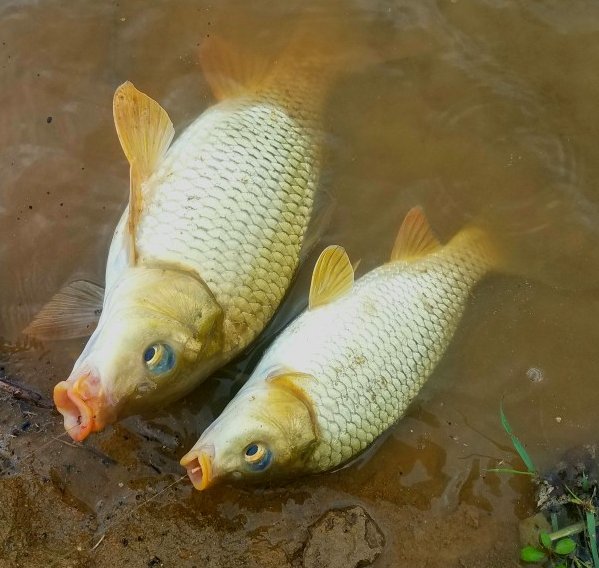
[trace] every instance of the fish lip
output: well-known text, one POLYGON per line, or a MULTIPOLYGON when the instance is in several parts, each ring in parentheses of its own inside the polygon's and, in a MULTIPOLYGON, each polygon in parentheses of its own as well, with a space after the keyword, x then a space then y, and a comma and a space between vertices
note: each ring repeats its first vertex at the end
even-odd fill
POLYGON ((214 448, 209 446, 204 446, 201 448, 193 449, 189 452, 180 460, 180 464, 187 469, 187 474, 195 489, 202 491, 213 485, 215 480, 213 464, 214 456, 214 448))
POLYGON ((99 378, 95 373, 89 371, 77 375, 74 380, 70 379, 60 382, 55 386, 53 394, 54 402, 59 413, 63 415, 65 429, 74 441, 81 442, 92 433, 103 429, 107 423, 106 417, 102 415, 101 410, 105 403, 101 390, 99 378))

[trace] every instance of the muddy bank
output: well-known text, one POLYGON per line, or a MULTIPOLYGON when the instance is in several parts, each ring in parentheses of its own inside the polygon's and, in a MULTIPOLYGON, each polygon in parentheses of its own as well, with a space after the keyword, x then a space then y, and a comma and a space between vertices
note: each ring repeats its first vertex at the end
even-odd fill
MULTIPOLYGON (((471 505, 461 504, 443 514, 375 496, 368 498, 350 494, 334 481, 341 473, 300 480, 287 486, 265 488, 219 487, 203 495, 192 490, 173 460, 169 465, 173 471, 162 472, 158 460, 131 460, 126 451, 129 436, 125 428, 111 434, 114 446, 121 446, 120 457, 111 444, 78 446, 60 435, 60 425, 54 411, 4 394, 1 399, 0 546, 0 566, 29 567, 129 566, 134 567, 243 567, 344 568, 368 566, 491 567, 517 565, 517 524, 511 519, 500 519, 471 505)), ((176 448, 174 455, 183 453, 184 448, 176 448)))

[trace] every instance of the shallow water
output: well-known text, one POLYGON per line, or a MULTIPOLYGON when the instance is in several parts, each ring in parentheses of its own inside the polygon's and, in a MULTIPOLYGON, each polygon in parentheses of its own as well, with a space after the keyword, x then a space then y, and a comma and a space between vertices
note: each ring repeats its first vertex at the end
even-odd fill
MULTIPOLYGON (((341 243, 360 264, 359 275, 386 260, 403 215, 413 204, 423 205, 437 234, 446 239, 472 218, 485 223, 506 250, 506 269, 478 286, 450 350, 404 419, 367 454, 345 469, 268 490, 225 487, 194 496, 185 479, 169 502, 180 502, 224 532, 237 521, 248 537, 275 521, 282 521, 279 536, 268 533, 273 551, 304 515, 315 517, 332 505, 366 503, 388 542, 375 566, 392 566, 405 550, 399 525, 413 523, 413 531, 430 531, 430 520, 451 515, 463 505, 504 523, 494 538, 515 555, 517 521, 531 512, 530 488, 524 479, 484 473, 503 459, 520 467, 498 420, 500 401, 539 467, 548 467, 569 447, 594 441, 597 402, 599 286, 599 120, 595 108, 599 93, 599 8, 592 2, 482 0, 476 4, 462 0, 404 2, 345 0, 339 12, 355 27, 355 44, 368 46, 368 63, 351 70, 332 90, 324 113, 328 144, 326 189, 332 198, 332 216, 321 242, 305 262, 292 291, 266 335, 243 359, 219 372, 187 399, 151 416, 129 418, 78 448, 55 442, 33 456, 35 473, 61 487, 72 507, 98 518, 98 531, 109 527, 114 514, 132 507, 182 474, 178 460, 240 385, 268 340, 304 304, 313 260, 323 244, 341 243)), ((127 78, 166 107, 178 132, 213 101, 196 59, 197 45, 208 35, 221 35, 256 52, 278 52, 306 3, 169 1, 47 2, 4 2, 0 8, 0 130, 0 172, 0 336, 11 346, 34 313, 64 282, 82 277, 101 282, 111 234, 127 199, 128 169, 115 136, 111 113, 113 89, 127 78)), ((84 341, 6 348, 2 371, 49 398, 54 383, 66 377, 84 341)), ((62 431, 57 415, 40 408, 32 426, 11 439, 7 425, 2 444, 22 457, 62 431)), ((467 548, 484 550, 495 544, 468 527, 462 528, 467 548)), ((434 566, 435 553, 425 550, 411 565, 434 566)), ((18 418, 13 405, 0 407, 6 425, 18 418)), ((16 474, 21 464, 13 464, 3 475, 16 474)))

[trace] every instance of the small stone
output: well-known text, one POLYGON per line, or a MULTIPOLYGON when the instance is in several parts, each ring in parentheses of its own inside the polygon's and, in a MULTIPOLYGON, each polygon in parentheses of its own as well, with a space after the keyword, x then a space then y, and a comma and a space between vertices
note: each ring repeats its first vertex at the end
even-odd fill
POLYGON ((556 415, 555 420, 558 424, 562 422, 562 418, 561 416, 557 416, 556 415))
POLYGON ((355 568, 371 565, 381 553, 385 542, 384 537, 380 529, 364 508, 357 506, 345 509, 331 510, 326 513, 309 528, 309 537, 305 545, 303 555, 303 568, 355 568))
POLYGON ((543 381, 544 377, 544 374, 542 369, 536 367, 532 367, 527 370, 526 374, 527 376, 532 382, 537 383, 543 381))

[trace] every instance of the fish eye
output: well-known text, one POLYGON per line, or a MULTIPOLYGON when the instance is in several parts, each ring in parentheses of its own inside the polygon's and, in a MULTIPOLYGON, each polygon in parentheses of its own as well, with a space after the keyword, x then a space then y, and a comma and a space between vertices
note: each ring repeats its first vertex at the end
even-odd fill
POLYGON ((272 459, 272 453, 266 445, 258 442, 253 442, 247 446, 244 452, 244 457, 246 462, 253 470, 258 471, 264 470, 270 466, 272 459))
POLYGON ((165 343, 156 343, 147 347, 143 354, 143 360, 148 369, 154 374, 163 374, 171 370, 174 366, 176 358, 175 353, 172 347, 165 343))

